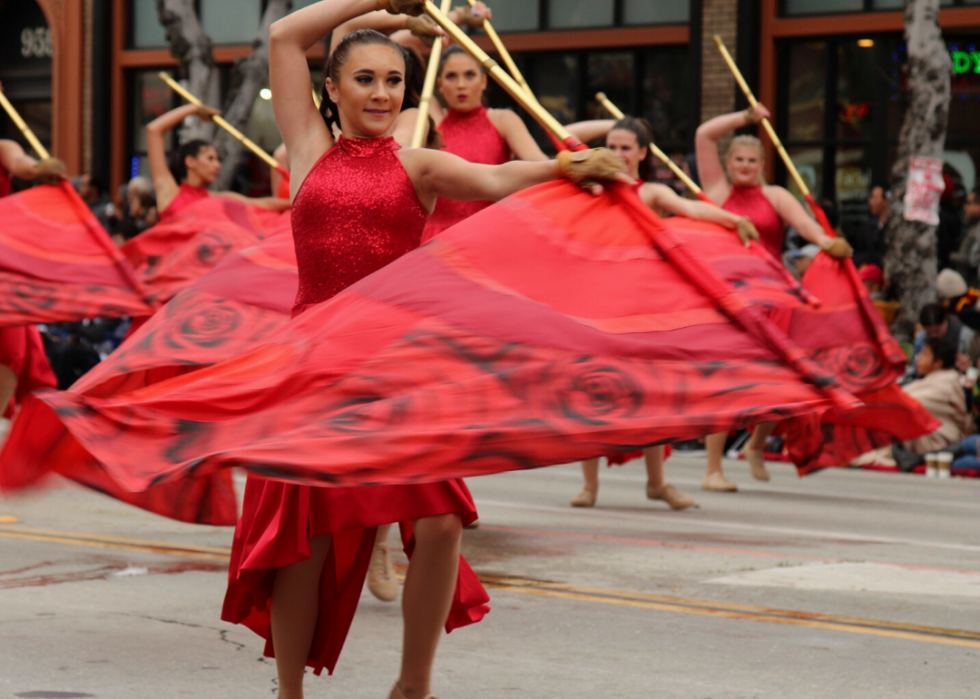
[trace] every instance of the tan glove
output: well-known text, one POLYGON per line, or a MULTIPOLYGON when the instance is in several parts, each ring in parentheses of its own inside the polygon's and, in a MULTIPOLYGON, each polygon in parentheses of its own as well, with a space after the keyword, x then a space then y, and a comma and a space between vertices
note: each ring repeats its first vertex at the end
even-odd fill
POLYGON ((453 18, 455 23, 459 26, 477 27, 478 28, 483 26, 486 16, 481 14, 475 14, 472 8, 467 5, 459 7, 453 9, 453 18))
POLYGON ((391 14, 404 14, 417 17, 424 13, 424 7, 426 0, 377 0, 377 9, 386 11, 391 14))
POLYGON ((737 221, 736 230, 739 240, 748 247, 750 241, 760 241, 760 234, 750 219, 743 217, 737 221))
POLYGON ((66 170, 65 164, 60 159, 54 158, 48 158, 38 162, 33 169, 35 178, 49 184, 54 184, 63 176, 66 170))
POLYGON ((416 17, 408 17, 405 27, 414 35, 423 41, 426 45, 431 47, 436 36, 444 36, 444 33, 434 20, 427 15, 423 15, 416 17))
POLYGON ((605 148, 597 148, 583 151, 563 151, 559 153, 557 159, 560 171, 563 176, 582 188, 588 188, 601 182, 613 180, 625 172, 625 165, 621 157, 614 152, 605 148))
POLYGON ((852 246, 842 237, 829 239, 820 247, 832 258, 840 260, 852 257, 854 253, 852 246))

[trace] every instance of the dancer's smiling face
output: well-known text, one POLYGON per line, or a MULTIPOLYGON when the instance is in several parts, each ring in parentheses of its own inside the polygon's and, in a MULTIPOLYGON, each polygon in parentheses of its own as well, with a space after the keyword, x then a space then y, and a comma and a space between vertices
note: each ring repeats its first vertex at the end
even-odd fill
POLYGON ((471 111, 481 106, 484 92, 487 86, 487 77, 479 63, 467 54, 455 53, 450 55, 444 60, 441 73, 438 82, 438 87, 449 108, 464 112, 471 111))
POLYGON ((759 184, 764 163, 763 156, 759 149, 751 145, 734 145, 731 150, 726 161, 726 166, 733 185, 750 186, 759 184))
POLYGON ((374 44, 353 47, 350 51, 345 62, 337 71, 337 79, 327 77, 326 86, 330 98, 338 107, 342 130, 345 136, 352 138, 379 138, 389 134, 401 109, 405 93, 405 64, 403 56, 396 47, 374 44))
POLYGON ((614 129, 607 134, 606 147, 619 155, 623 160, 626 166, 628 174, 634 179, 640 179, 639 174, 640 165, 649 155, 648 147, 640 147, 638 136, 633 132, 626 129, 614 129))

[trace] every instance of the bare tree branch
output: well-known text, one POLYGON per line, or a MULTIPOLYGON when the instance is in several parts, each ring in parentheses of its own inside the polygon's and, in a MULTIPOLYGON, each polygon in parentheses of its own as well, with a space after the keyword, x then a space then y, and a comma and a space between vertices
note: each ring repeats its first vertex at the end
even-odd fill
MULTIPOLYGON (((252 45, 252 53, 237 60, 234 67, 223 113, 224 118, 237 128, 244 131, 261 88, 265 85, 269 74, 269 31, 271 24, 287 15, 292 7, 292 0, 269 0, 263 17, 258 35, 252 45)), ((220 158, 225 165, 216 184, 218 189, 229 189, 234 176, 236 167, 243 148, 240 143, 224 131, 220 131, 213 141, 220 158)))
POLYGON ((886 236, 885 270, 888 278, 898 288, 901 307, 893 329, 899 338, 909 339, 922 306, 936 299, 935 287, 937 272, 936 226, 917 221, 905 221, 904 200, 908 185, 910 158, 917 157, 943 159, 951 95, 951 60, 938 24, 939 0, 905 0, 906 41, 908 49, 908 105, 899 139, 898 157, 892 171, 891 210, 886 236))
MULTIPOLYGON (((159 21, 165 30, 171 53, 186 71, 189 90, 209 106, 216 106, 220 99, 220 77, 213 58, 211 40, 203 30, 194 8, 194 0, 156 0, 159 21)), ((182 139, 199 138, 210 140, 214 134, 214 124, 190 118, 181 133, 182 139)))

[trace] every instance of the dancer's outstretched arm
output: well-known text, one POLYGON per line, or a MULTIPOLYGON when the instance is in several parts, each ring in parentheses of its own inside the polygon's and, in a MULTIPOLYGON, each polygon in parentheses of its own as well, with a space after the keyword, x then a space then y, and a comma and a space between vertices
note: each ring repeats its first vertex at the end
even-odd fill
POLYGON ((210 120, 218 111, 205 107, 199 107, 192 104, 188 104, 166 112, 146 126, 147 144, 147 156, 156 196, 158 211, 164 211, 178 194, 180 186, 171 172, 166 152, 164 136, 188 117, 195 115, 204 120, 210 120))
POLYGON ((648 183, 643 186, 640 193, 643 200, 650 208, 663 210, 678 216, 715 223, 738 232, 739 238, 748 246, 750 240, 759 240, 760 236, 754 225, 747 217, 740 216, 705 202, 683 198, 669 187, 660 184, 648 183))
POLYGON ((20 144, 11 140, 0 140, 0 167, 14 177, 25 180, 31 180, 43 178, 56 178, 65 174, 64 162, 56 158, 38 160, 26 154, 20 144))

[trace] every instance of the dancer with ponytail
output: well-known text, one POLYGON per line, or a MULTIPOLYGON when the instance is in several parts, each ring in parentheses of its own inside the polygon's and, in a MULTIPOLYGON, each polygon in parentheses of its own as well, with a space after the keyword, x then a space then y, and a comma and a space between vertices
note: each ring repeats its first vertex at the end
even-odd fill
MULTIPOLYGON (((448 47, 442 54, 437 89, 445 108, 434 103, 432 111, 446 150, 471 162, 494 165, 508 162, 515 158, 526 161, 541 161, 549 159, 534 139, 523 120, 513 111, 505 109, 489 109, 484 106, 484 96, 487 86, 487 76, 481 64, 457 45, 448 47)), ((450 227, 490 205, 490 201, 455 201, 441 197, 426 226, 423 241, 428 240, 450 227)), ((565 128, 584 143, 607 134, 614 120, 598 120, 575 123, 565 128)))
MULTIPOLYGON (((623 159, 629 175, 636 180, 634 191, 646 205, 659 214, 684 216, 688 218, 716 223, 734 231, 745 244, 760 237, 750 219, 702 202, 682 198, 671 188, 661 184, 647 182, 653 171, 652 155, 650 148, 652 141, 652 129, 646 120, 629 117, 616 122, 606 137, 606 147, 616 153, 623 159)), ((674 510, 683 510, 697 505, 694 500, 680 492, 664 479, 665 446, 645 448, 643 452, 647 474, 646 494, 648 499, 663 501, 674 510)), ((597 498, 599 483, 599 457, 582 462, 584 489, 569 502, 574 507, 594 507, 597 498)), ((607 457, 610 465, 622 464, 638 455, 633 452, 607 457)))
MULTIPOLYGON (((843 237, 831 238, 815 220, 809 216, 795 197, 783 187, 763 184, 764 152, 761 141, 753 136, 741 135, 733 137, 723 165, 719 154, 718 141, 736 129, 757 124, 771 115, 765 107, 759 105, 747 110, 717 117, 701 125, 696 132, 696 147, 698 170, 704 191, 716 202, 722 202, 725 210, 748 217, 758 229, 762 244, 769 253, 778 259, 782 256, 786 226, 793 226, 806 241, 817 245, 834 259, 848 258, 854 252, 843 237)), ((738 486, 724 476, 721 463, 727 434, 716 434, 706 437, 708 457, 706 474, 702 484, 704 490, 720 492, 736 492, 738 486)), ((742 453, 750 464, 752 476, 757 480, 768 481, 770 476, 764 462, 764 450, 767 439, 778 423, 769 422, 757 426, 742 453)))
MULTIPOLYGON (((470 164, 454 156, 428 149, 402 150, 391 136, 405 96, 406 59, 397 45, 378 32, 363 29, 349 34, 336 47, 327 67, 326 92, 329 121, 324 121, 310 98, 306 51, 341 23, 376 8, 376 0, 332 0, 307 7, 274 24, 269 41, 274 112, 288 152, 299 285, 294 314, 299 314, 418 246, 426 219, 438 196, 485 200, 502 198, 520 189, 560 177, 561 171, 555 162, 515 163, 492 167, 470 164)), ((300 486, 250 476, 235 540, 223 619, 245 624, 268 639, 267 650, 276 656, 281 698, 302 698, 304 666, 333 669, 356 606, 379 525, 400 521, 411 560, 404 591, 405 630, 402 672, 391 694, 394 699, 429 697, 431 669, 442 627, 452 628, 477 621, 487 612, 485 592, 459 554, 461 528, 476 518, 475 506, 464 484, 459 480, 426 485, 343 489, 300 486)), ((612 177, 619 170, 609 155, 594 152, 582 166, 592 180, 612 177)), ((392 0, 384 9, 415 14, 422 12, 422 0, 392 0)))
MULTIPOLYGON (((162 115, 147 125, 147 152, 161 222, 167 221, 188 205, 210 196, 209 186, 217 179, 221 166, 216 149, 205 140, 195 139, 181 145, 172 155, 172 162, 168 162, 164 137, 170 131, 192 115, 204 120, 209 120, 220 112, 209 108, 189 104, 177 108, 162 115)), ((232 192, 220 192, 215 195, 232 198, 273 211, 281 211, 288 208, 288 203, 276 197, 251 198, 232 192)))

